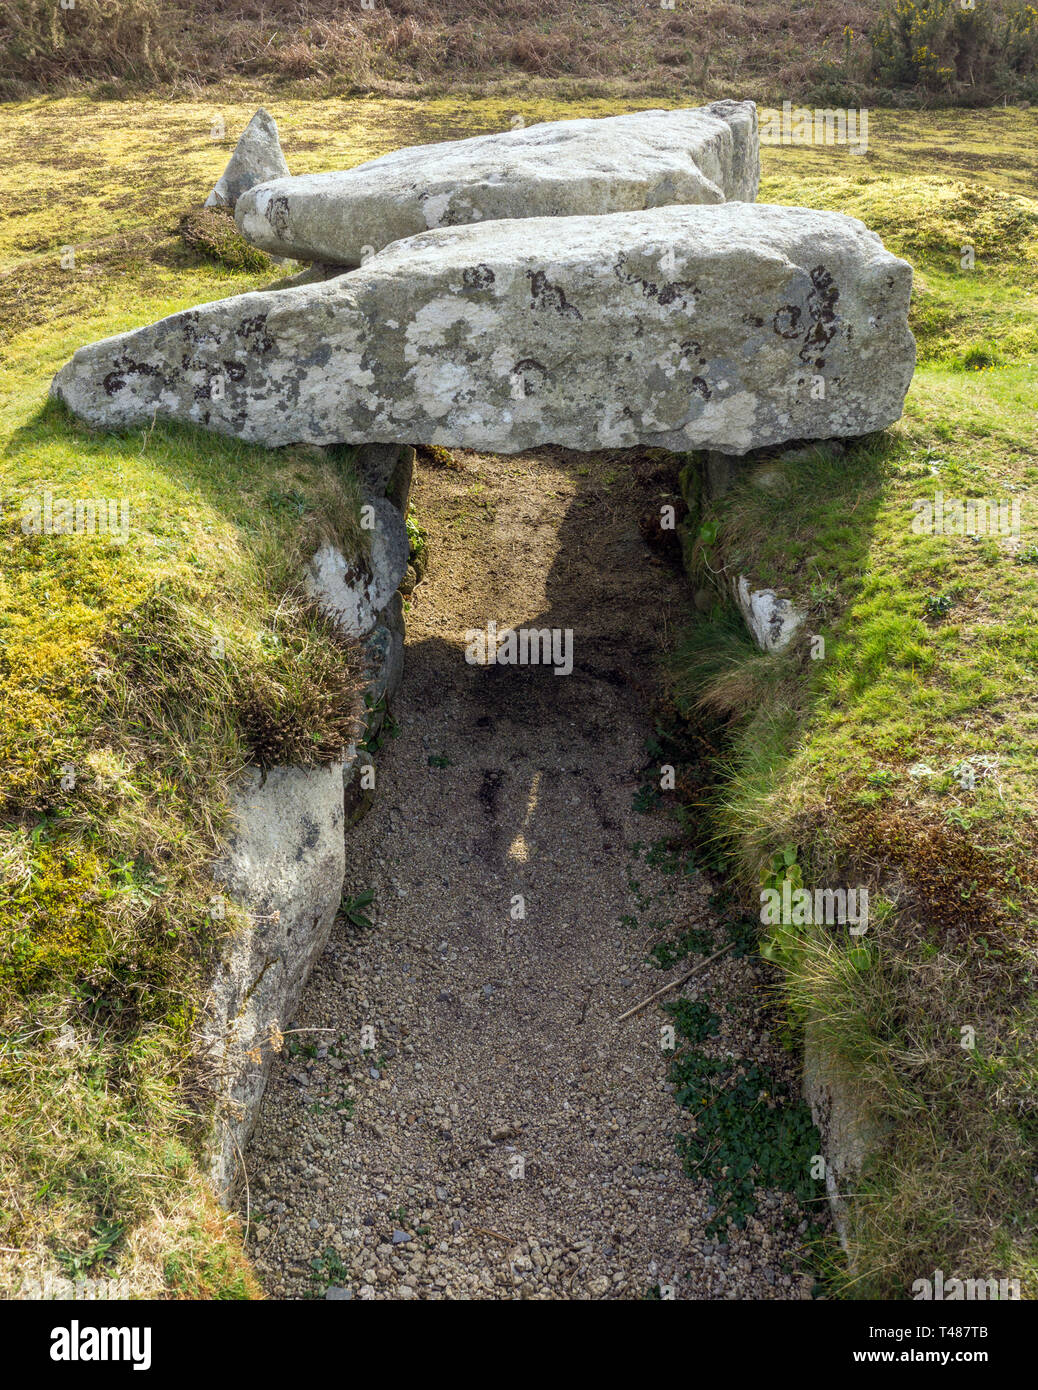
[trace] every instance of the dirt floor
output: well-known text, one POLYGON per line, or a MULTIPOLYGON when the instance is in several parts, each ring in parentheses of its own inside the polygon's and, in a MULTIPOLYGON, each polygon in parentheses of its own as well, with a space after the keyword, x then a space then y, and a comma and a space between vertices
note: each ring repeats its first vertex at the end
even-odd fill
MULTIPOLYGON (((456 453, 454 468, 421 468, 413 500, 429 536, 430 569, 409 604, 405 678, 393 712, 399 728, 379 753, 377 803, 348 839, 347 901, 374 888, 374 926, 339 921, 293 1023, 294 1054, 277 1060, 246 1162, 250 1187, 241 1204, 259 1274, 271 1298, 644 1298, 785 1298, 809 1296, 811 1280, 797 1271, 798 1211, 784 1194, 762 1194, 759 1213, 726 1247, 705 1235, 711 1191, 682 1172, 672 1136, 689 1121, 673 1100, 658 1004, 620 1024, 618 1015, 688 968, 686 960, 664 974, 646 953, 675 928, 713 927, 705 882, 648 867, 644 851, 669 832, 662 815, 637 813, 631 801, 643 781, 658 656, 688 613, 690 596, 678 566, 645 545, 637 522, 669 489, 653 462, 543 451, 507 459, 456 453), (488 624, 572 630, 574 671, 564 677, 543 666, 482 666, 465 661, 466 632, 488 624)), ((723 958, 696 979, 723 1017, 717 1048, 764 1059, 788 1073, 791 1064, 762 1029, 760 965, 723 958)))

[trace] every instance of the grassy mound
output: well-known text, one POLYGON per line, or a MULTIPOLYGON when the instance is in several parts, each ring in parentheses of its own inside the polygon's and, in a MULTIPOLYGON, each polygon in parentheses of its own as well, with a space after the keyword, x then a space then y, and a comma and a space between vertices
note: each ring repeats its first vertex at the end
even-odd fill
MULTIPOLYGON (((168 425, 112 436, 82 427, 45 397, 47 380, 72 346, 61 328, 10 340, 0 464, 0 533, 6 558, 0 584, 0 1167, 5 1195, 0 1217, 7 1292, 39 1271, 103 1276, 115 1268, 138 1291, 233 1297, 256 1291, 233 1230, 216 1208, 196 1162, 211 1113, 211 1079, 199 1031, 210 963, 241 913, 214 911, 211 867, 228 828, 227 785, 247 763, 327 763, 354 736, 359 716, 357 653, 312 608, 299 588, 302 561, 325 539, 357 547, 359 492, 347 460, 306 448, 270 451, 168 425)), ((135 285, 124 280, 125 303, 141 321, 185 306, 167 300, 135 302, 135 285)), ((224 287, 211 271, 208 294, 224 287)))
POLYGON ((849 1205, 850 1295, 901 1299, 934 1270, 1019 1279, 1025 1297, 1038 1294, 1033 1167, 1037 1057, 1033 979, 1038 917, 1034 684, 1038 653, 1033 616, 1038 574, 1034 403, 1038 396, 1038 304, 1035 297, 1037 202, 996 188, 871 174, 862 177, 767 181, 769 199, 835 208, 860 217, 917 268, 913 314, 921 362, 899 427, 845 447, 765 452, 748 460, 732 490, 706 502, 686 473, 691 511, 686 550, 698 583, 717 594, 713 617, 690 630, 676 651, 672 675, 675 700, 690 721, 722 722, 726 736, 707 797, 714 836, 749 904, 785 877, 812 887, 867 887, 872 903, 868 932, 857 939, 844 928, 782 926, 773 930, 765 951, 784 967, 791 1015, 825 1044, 843 1089, 886 1135, 849 1205), (783 653, 760 653, 726 604, 729 580, 741 573, 792 598, 808 615, 803 633, 783 653), (916 524, 940 492, 947 499, 998 500, 1005 508, 1006 534, 929 534, 916 524))

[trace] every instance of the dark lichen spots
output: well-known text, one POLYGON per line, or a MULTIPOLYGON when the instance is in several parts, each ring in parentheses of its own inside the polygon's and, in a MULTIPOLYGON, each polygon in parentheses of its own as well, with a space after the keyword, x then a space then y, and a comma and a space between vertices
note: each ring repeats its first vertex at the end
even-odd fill
POLYGON ((838 324, 836 309, 839 293, 832 276, 823 266, 817 266, 810 273, 811 288, 807 293, 803 310, 799 305, 786 305, 779 309, 773 319, 774 331, 784 339, 802 338, 802 344, 798 355, 804 363, 820 369, 825 366, 824 350, 835 336, 838 324))
POLYGON ((707 359, 703 354, 703 348, 699 342, 694 340, 683 340, 679 345, 682 362, 686 364, 693 356, 701 367, 706 365, 707 359))
POLYGON ((569 303, 562 287, 551 283, 542 271, 531 272, 527 271, 527 275, 530 281, 531 293, 531 307, 552 310, 560 317, 570 319, 582 320, 583 316, 577 307, 569 303))
POLYGON ((682 308, 687 308, 690 301, 695 307, 696 297, 699 292, 697 287, 690 282, 666 282, 661 286, 658 296, 659 305, 666 307, 676 303, 680 300, 682 308))
POLYGON ((798 305, 786 305, 779 309, 773 317, 773 327, 776 334, 785 339, 792 339, 799 336, 799 326, 803 313, 798 305))
POLYGON ((242 320, 238 328, 238 335, 245 340, 249 349, 264 353, 270 351, 274 345, 274 341, 266 332, 267 314, 259 314, 242 320))
POLYGON ((246 368, 242 363, 224 359, 218 366, 193 358, 190 354, 185 352, 180 359, 181 368, 185 373, 195 371, 203 372, 206 377, 206 383, 194 389, 194 400, 213 399, 212 383, 218 379, 237 383, 243 381, 246 375, 246 368))
POLYGON ((484 263, 480 263, 473 267, 466 268, 463 272, 462 278, 464 287, 471 290, 485 290, 495 283, 495 275, 491 267, 484 263))
POLYGON ((663 308, 680 302, 682 308, 687 308, 690 302, 693 308, 700 289, 690 282, 659 282, 648 280, 627 270, 628 255, 621 252, 613 268, 614 273, 621 284, 638 286, 645 298, 656 300, 663 308))
MULTIPOLYGON (((224 385, 227 380, 238 382, 245 377, 245 368, 239 363, 225 361, 218 365, 202 364, 200 368, 205 374, 205 379, 193 390, 193 396, 196 401, 222 399, 224 394, 224 385), (217 390, 213 389, 218 382, 217 390)), ((205 418, 208 424, 209 415, 207 411, 205 418)))
POLYGON ((700 376, 694 376, 691 382, 691 388, 704 400, 709 400, 712 394, 711 390, 706 381, 700 376))
POLYGON ((332 348, 328 343, 322 342, 315 346, 313 350, 304 359, 305 365, 313 367, 325 367, 332 359, 332 348))
POLYGON ((360 556, 345 563, 342 573, 342 580, 345 586, 352 588, 371 585, 373 576, 369 560, 364 556, 360 556))
POLYGON ((179 318, 179 328, 186 341, 194 346, 221 343, 221 336, 215 328, 199 329, 200 316, 197 310, 191 310, 183 313, 179 318))
POLYGON ((269 200, 265 214, 267 220, 277 237, 283 240, 287 234, 289 201, 286 195, 280 194, 274 196, 269 200))
POLYGON ((536 359, 526 358, 516 363, 512 369, 510 375, 513 396, 518 398, 537 395, 548 380, 548 369, 536 359))
POLYGON ((158 377, 165 386, 169 384, 165 375, 160 368, 151 364, 136 362, 128 358, 116 360, 115 370, 108 373, 103 379, 102 386, 109 397, 126 387, 128 376, 158 377))
MULTIPOLYGON (((827 347, 836 333, 837 325, 836 304, 839 298, 839 293, 832 276, 822 265, 811 270, 812 288, 807 297, 807 308, 811 324, 799 355, 806 362, 819 350, 827 347)), ((825 357, 820 355, 813 358, 815 366, 820 368, 825 365, 825 357)))
POLYGON ((757 315, 744 314, 741 321, 747 326, 756 328, 760 328, 764 326, 764 320, 757 315))

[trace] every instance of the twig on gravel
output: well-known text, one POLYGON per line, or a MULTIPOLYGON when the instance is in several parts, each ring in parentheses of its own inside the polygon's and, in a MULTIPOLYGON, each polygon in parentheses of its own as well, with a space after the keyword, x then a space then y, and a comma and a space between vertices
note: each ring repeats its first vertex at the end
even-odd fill
POLYGON ((705 960, 699 963, 680 977, 670 982, 619 1016, 615 1021, 619 1023, 639 1012, 655 1000, 682 984, 695 974, 704 969, 713 961, 733 948, 736 943, 732 941, 714 953, 705 960))
POLYGON ((470 1229, 475 1233, 493 1238, 510 1246, 515 1243, 511 1238, 488 1228, 484 1228, 479 1226, 475 1226, 470 1229))

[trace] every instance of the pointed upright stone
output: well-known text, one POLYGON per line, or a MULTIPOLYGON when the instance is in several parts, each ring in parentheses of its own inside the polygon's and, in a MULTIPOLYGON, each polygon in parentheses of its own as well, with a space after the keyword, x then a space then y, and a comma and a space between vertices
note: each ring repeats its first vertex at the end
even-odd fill
POLYGON ((238 199, 246 192, 258 184, 288 176, 289 170, 281 148, 276 122, 262 106, 256 112, 241 136, 223 173, 206 200, 205 206, 226 206, 233 212, 238 199))

